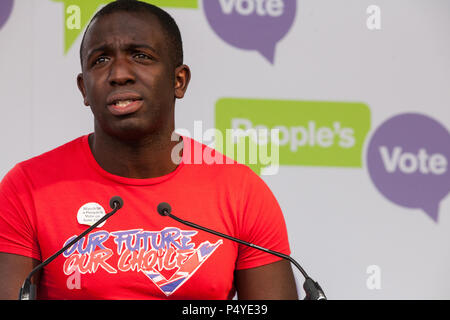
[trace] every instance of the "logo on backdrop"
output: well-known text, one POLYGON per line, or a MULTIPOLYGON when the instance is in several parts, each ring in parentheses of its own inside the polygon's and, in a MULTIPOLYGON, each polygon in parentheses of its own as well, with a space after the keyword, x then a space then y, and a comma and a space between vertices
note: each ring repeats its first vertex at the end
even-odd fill
MULTIPOLYGON (((232 148, 223 148, 219 148, 219 151, 241 163, 245 163, 259 175, 264 171, 266 162, 261 158, 257 159, 257 163, 252 162, 249 156, 239 159, 239 150, 255 150, 263 148, 270 150, 280 150, 276 158, 277 164, 271 158, 273 154, 267 160, 273 165, 335 167, 362 168, 363 147, 366 136, 370 130, 371 114, 369 107, 365 103, 349 102, 274 100, 230 98, 224 98, 217 101, 215 113, 215 125, 219 132, 225 132, 227 128, 232 128, 238 135, 237 139, 233 138, 232 148), (269 133, 273 130, 280 131, 275 142, 269 133), (272 148, 273 143, 279 144, 279 148, 272 148)), ((252 152, 246 152, 248 156, 252 152)))
MULTIPOLYGON (((142 272, 167 296, 171 295, 185 283, 201 266, 223 242, 221 239, 214 243, 207 241, 199 242, 194 239, 198 232, 193 230, 184 230, 174 227, 167 227, 160 231, 145 231, 141 229, 125 230, 110 232, 103 230, 92 233, 83 238, 63 253, 66 258, 62 269, 66 275, 71 275, 75 272, 83 274, 96 272, 100 269, 113 274, 119 272, 142 272), (115 242, 110 249, 105 243, 110 237, 115 242), (110 262, 112 256, 117 256, 117 263, 110 262)), ((66 244, 77 236, 67 239, 66 244)))
POLYGON ((440 202, 450 192, 450 171, 448 167, 450 158, 450 135, 448 131, 442 124, 426 115, 411 113, 406 113, 390 118, 378 127, 372 137, 367 150, 367 165, 370 177, 378 190, 389 200, 401 206, 409 208, 420 208, 437 223, 440 202))
MULTIPOLYGON (((113 2, 113 0, 51 0, 55 2, 62 2, 64 5, 64 19, 65 23, 64 28, 64 36, 65 42, 64 49, 64 53, 67 53, 81 33, 85 28, 100 6, 113 2)), ((198 6, 197 0, 141 0, 144 2, 150 3, 161 7, 184 8, 197 8, 198 6)))
POLYGON ((9 18, 12 11, 13 3, 15 1, 11 0, 1 0, 0 3, 0 29, 4 26, 9 18))
MULTIPOLYGON (((274 64, 276 44, 289 32, 296 15, 296 0, 209 0, 203 2, 203 8, 207 19, 211 27, 222 40, 235 47, 246 50, 255 50, 261 53, 270 63, 274 64)), ((55 2, 63 2, 64 6, 65 36, 65 53, 67 53, 100 6, 108 4, 114 0, 51 0, 55 2)), ((162 7, 193 9, 198 9, 198 0, 142 0, 142 1, 162 7)))
POLYGON ((275 59, 275 51, 277 43, 287 34, 293 23, 296 13, 296 0, 220 0, 214 1, 208 0, 204 0, 203 5, 206 16, 210 25, 220 38, 231 45, 241 49, 251 50, 255 50, 259 52, 269 61, 273 64, 275 59))

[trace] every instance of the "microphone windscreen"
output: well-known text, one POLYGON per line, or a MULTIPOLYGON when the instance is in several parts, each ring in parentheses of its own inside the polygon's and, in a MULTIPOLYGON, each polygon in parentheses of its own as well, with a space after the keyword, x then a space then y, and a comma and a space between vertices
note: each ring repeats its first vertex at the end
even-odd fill
POLYGON ((117 209, 118 209, 122 208, 123 204, 123 199, 119 196, 115 196, 110 199, 110 206, 113 210, 114 209, 116 208, 116 204, 117 202, 117 209))
POLYGON ((163 216, 166 216, 171 213, 171 206, 167 203, 165 202, 161 202, 163 203, 158 204, 157 209, 158 213, 163 216))

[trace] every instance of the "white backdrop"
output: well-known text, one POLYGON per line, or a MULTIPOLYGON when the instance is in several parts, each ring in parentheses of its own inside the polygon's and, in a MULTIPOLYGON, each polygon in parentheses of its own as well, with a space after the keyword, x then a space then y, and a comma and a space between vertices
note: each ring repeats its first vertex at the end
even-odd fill
MULTIPOLYGON (((176 126, 193 131, 195 120, 202 120, 205 128, 215 127, 215 103, 222 97, 312 101, 361 101, 369 107, 371 116, 370 130, 365 140, 364 151, 375 130, 386 120, 396 115, 409 112, 425 114, 437 120, 449 131, 450 125, 450 0, 298 0, 294 23, 286 35, 277 45, 274 64, 255 51, 236 48, 220 38, 209 26, 201 0, 197 9, 167 8, 179 24, 184 41, 185 61, 191 68, 192 77, 187 96, 176 104, 176 126), (365 11, 371 4, 380 7, 380 30, 369 30, 366 23, 370 15, 365 11)), ((277 175, 262 176, 276 196, 285 214, 293 256, 324 289, 330 299, 450 299, 450 195, 442 200, 437 221, 432 219, 420 209, 402 207, 386 199, 373 184, 364 159, 362 168, 342 168, 318 166, 281 166, 277 175), (374 274, 370 266, 376 266, 374 274)), ((12 14, 0 30, 0 87, 2 101, 0 123, 0 178, 16 163, 46 151, 93 130, 93 119, 89 108, 83 106, 82 99, 76 85, 76 76, 80 71, 78 51, 82 36, 76 39, 72 47, 64 55, 64 4, 49 0, 14 0, 12 14)), ((300 273, 295 272, 300 290, 303 280, 300 273)))

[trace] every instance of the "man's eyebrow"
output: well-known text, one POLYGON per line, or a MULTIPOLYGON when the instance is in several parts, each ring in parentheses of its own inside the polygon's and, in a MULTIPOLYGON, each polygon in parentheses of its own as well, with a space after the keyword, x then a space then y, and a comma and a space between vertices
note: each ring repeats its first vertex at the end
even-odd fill
POLYGON ((111 46, 105 44, 103 45, 102 45, 93 49, 89 50, 86 57, 88 59, 95 53, 99 51, 105 51, 109 49, 110 47, 111 46))
MULTIPOLYGON (((139 48, 143 48, 148 49, 157 54, 158 54, 158 51, 153 47, 147 44, 134 43, 132 44, 128 44, 122 47, 122 50, 129 51, 134 50, 139 48)), ((95 53, 101 51, 107 51, 112 49, 112 45, 104 44, 100 46, 90 50, 87 55, 87 59, 88 59, 95 53)))
POLYGON ((129 50, 131 50, 141 48, 145 48, 150 50, 154 52, 154 53, 158 53, 158 51, 153 47, 147 44, 130 44, 125 47, 129 50))

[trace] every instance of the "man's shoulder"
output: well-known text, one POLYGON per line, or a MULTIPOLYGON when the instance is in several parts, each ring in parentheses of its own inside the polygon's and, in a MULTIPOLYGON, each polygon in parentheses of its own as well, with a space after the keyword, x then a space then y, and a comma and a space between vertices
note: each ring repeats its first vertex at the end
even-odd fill
POLYGON ((54 148, 48 151, 42 153, 20 162, 17 165, 25 170, 30 169, 36 169, 48 167, 52 167, 60 165, 64 162, 73 157, 76 157, 77 152, 81 151, 80 145, 81 147, 82 140, 86 138, 86 136, 81 136, 54 148))
POLYGON ((41 185, 41 183, 55 181, 63 176, 72 173, 74 166, 70 164, 74 164, 81 157, 77 154, 77 150, 81 150, 80 146, 83 136, 75 139, 48 151, 20 162, 10 169, 7 173, 1 180, 1 188, 14 187, 14 190, 20 190, 24 188, 41 185))

